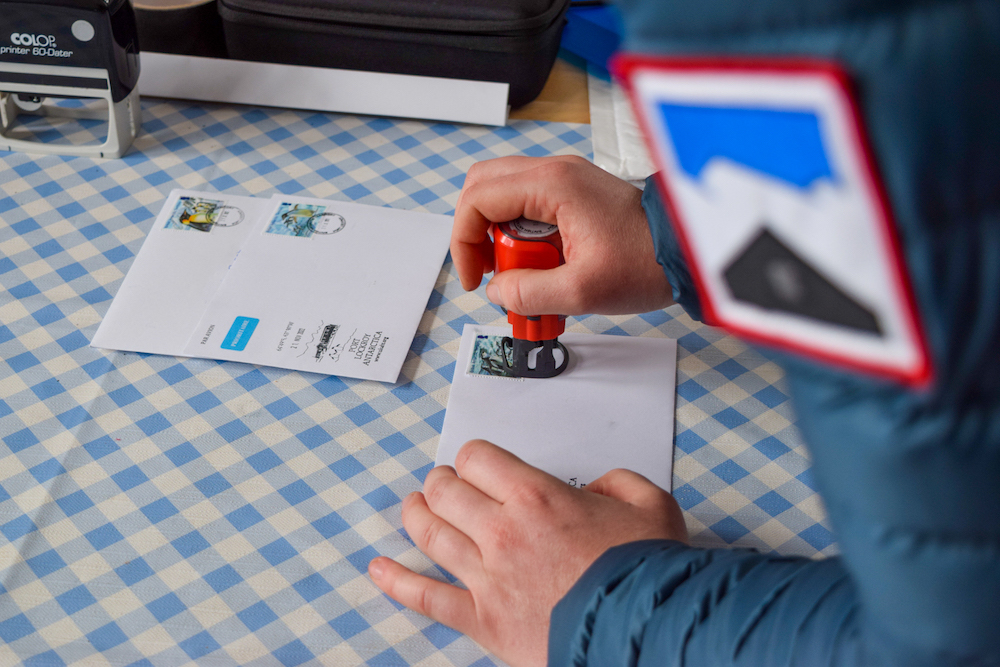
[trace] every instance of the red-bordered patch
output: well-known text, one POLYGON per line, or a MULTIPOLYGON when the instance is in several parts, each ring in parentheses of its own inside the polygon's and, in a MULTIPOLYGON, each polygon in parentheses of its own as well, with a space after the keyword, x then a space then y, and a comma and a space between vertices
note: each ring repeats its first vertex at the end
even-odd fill
POLYGON ((877 172, 847 76, 834 62, 794 59, 675 58, 622 55, 613 62, 614 72, 625 84, 659 172, 658 181, 702 302, 706 320, 746 339, 844 367, 916 385, 928 384, 933 376, 930 359, 888 201, 877 172))

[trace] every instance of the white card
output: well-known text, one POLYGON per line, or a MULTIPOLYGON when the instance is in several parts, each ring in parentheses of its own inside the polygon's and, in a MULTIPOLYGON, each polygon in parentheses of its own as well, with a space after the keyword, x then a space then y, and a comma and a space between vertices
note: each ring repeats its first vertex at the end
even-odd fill
POLYGON ((165 203, 92 341, 93 347, 170 355, 183 355, 186 344, 195 330, 207 305, 269 204, 268 200, 174 189, 165 203))
POLYGON ((452 224, 448 216, 297 197, 275 196, 210 304, 185 349, 186 356, 242 361, 304 371, 391 382, 396 380, 447 253, 452 224))
POLYGON ((502 126, 506 124, 509 84, 505 83, 395 74, 201 57, 143 51, 139 88, 142 96, 200 100, 257 106, 267 106, 380 116, 389 116, 502 126))
POLYGON ((665 490, 671 490, 672 476, 676 366, 676 343, 673 339, 568 333, 559 337, 569 350, 570 365, 561 375, 546 379, 514 379, 478 374, 488 341, 478 337, 510 335, 505 328, 465 325, 436 460, 436 465, 453 465, 458 451, 466 441, 478 438, 488 440, 571 485, 582 487, 614 468, 625 468, 642 474, 665 490))

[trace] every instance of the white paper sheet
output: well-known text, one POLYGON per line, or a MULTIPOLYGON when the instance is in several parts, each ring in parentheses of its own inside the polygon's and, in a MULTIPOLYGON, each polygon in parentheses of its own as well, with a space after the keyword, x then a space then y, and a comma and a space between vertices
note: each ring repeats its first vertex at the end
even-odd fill
POLYGON ((92 342, 94 347, 171 355, 182 355, 210 300, 224 279, 228 270, 269 204, 268 200, 179 190, 175 190, 169 196, 123 282, 92 342), (179 221, 186 209, 190 212, 183 223, 179 221), (212 219, 223 224, 197 221, 212 219))
POLYGON ((592 67, 588 74, 588 87, 594 160, 595 164, 612 174, 641 187, 647 177, 656 171, 640 128, 636 120, 627 95, 620 85, 608 79, 592 67))
POLYGON ((437 456, 436 465, 453 465, 459 448, 470 439, 482 437, 574 486, 584 486, 614 468, 625 468, 641 473, 666 491, 672 489, 673 425, 676 376, 676 342, 672 339, 567 333, 559 337, 570 351, 570 367, 555 378, 516 380, 468 373, 476 336, 510 334, 502 328, 465 325, 437 456))
POLYGON ((300 66, 145 52, 141 56, 140 95, 277 107, 503 126, 507 120, 509 84, 502 83, 300 66))
MULTIPOLYGON (((231 246, 206 260, 208 250, 198 256, 205 265, 224 266, 223 275, 209 285, 187 278, 182 291, 170 282, 190 249, 173 241, 173 236, 186 236, 203 243, 232 230, 212 228, 209 233, 186 229, 166 229, 169 213, 162 213, 119 292, 127 297, 120 305, 116 297, 92 344, 98 347, 237 361, 386 382, 396 381, 447 252, 453 218, 446 216, 317 199, 278 196, 259 202, 255 219, 240 223, 249 229, 234 260, 231 246), (154 294, 181 309, 187 304, 184 327, 174 327, 149 337, 148 328, 134 324, 149 318, 164 319, 154 294)), ((180 200, 176 192, 168 201, 168 209, 175 210, 180 200)), ((191 271, 202 268, 192 261, 191 271)))

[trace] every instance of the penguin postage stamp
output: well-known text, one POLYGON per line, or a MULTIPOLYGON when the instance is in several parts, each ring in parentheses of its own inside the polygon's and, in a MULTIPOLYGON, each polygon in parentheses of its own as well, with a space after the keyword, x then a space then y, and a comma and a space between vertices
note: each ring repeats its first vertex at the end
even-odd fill
POLYGON ((505 339, 509 341, 509 337, 500 335, 489 335, 477 334, 474 343, 467 374, 494 377, 500 377, 514 380, 523 381, 523 378, 517 378, 509 371, 511 351, 504 344, 505 339))
POLYGON ((192 230, 209 233, 216 227, 233 227, 241 223, 246 217, 242 209, 219 200, 187 196, 180 196, 173 211, 167 220, 165 227, 169 229, 192 230))
POLYGON ((343 230, 347 224, 346 220, 342 215, 327 210, 328 207, 323 205, 296 203, 282 203, 271 220, 267 229, 267 233, 294 237, 310 238, 314 235, 332 235, 343 230))

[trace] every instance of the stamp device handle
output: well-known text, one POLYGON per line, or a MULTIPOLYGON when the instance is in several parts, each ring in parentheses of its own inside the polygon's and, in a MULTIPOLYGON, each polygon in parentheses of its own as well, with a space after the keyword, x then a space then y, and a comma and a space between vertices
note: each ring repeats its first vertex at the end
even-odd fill
MULTIPOLYGON (((544 270, 555 268, 564 263, 561 237, 556 226, 522 219, 494 225, 495 272, 518 268, 524 268, 544 270)), ((565 316, 555 315, 525 316, 508 310, 508 322, 513 326, 513 338, 537 342, 555 339, 565 331, 565 316)))

